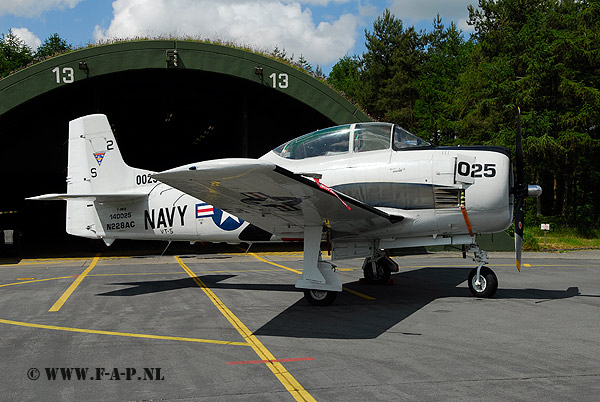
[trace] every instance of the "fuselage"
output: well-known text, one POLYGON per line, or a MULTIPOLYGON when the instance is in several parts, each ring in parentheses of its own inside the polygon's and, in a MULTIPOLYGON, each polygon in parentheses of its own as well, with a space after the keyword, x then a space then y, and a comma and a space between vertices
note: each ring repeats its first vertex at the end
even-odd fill
MULTIPOLYGON (((465 207, 474 233, 491 233, 503 230, 509 226, 512 219, 510 188, 511 167, 507 149, 498 147, 436 147, 390 123, 357 123, 320 130, 292 140, 259 158, 295 173, 310 177, 319 177, 321 183, 386 213, 403 217, 402 221, 387 227, 357 234, 363 239, 388 239, 390 245, 404 247, 397 239, 422 239, 428 236, 463 236, 469 233, 460 205, 465 207)), ((68 203, 67 230, 72 234, 85 237, 102 238, 108 243, 115 239, 151 239, 224 242, 282 241, 284 236, 273 235, 218 208, 152 178, 152 173, 123 165, 112 169, 122 176, 121 190, 147 195, 143 197, 126 200, 96 196, 93 204, 88 200, 71 199, 68 203)), ((87 162, 92 166, 91 186, 98 186, 99 180, 106 185, 105 194, 114 180, 100 169, 109 169, 111 161, 117 160, 109 152, 119 152, 115 142, 101 137, 101 141, 111 141, 101 165, 95 158, 87 162)), ((70 176, 75 177, 77 172, 70 161, 70 176)), ((348 235, 332 233, 331 240, 348 235)), ((69 193, 90 192, 70 188, 69 193)), ((69 146, 78 144, 75 134, 69 146)))

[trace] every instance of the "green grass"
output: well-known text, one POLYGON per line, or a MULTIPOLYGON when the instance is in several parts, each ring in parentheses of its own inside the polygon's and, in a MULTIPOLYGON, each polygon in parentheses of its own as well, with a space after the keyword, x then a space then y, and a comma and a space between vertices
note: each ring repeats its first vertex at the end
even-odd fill
POLYGON ((524 250, 534 251, 553 250, 586 249, 592 249, 596 248, 600 249, 600 231, 596 230, 591 237, 585 237, 579 234, 575 229, 569 228, 563 228, 547 231, 544 243, 544 232, 538 227, 536 228, 526 228, 524 235, 524 250))

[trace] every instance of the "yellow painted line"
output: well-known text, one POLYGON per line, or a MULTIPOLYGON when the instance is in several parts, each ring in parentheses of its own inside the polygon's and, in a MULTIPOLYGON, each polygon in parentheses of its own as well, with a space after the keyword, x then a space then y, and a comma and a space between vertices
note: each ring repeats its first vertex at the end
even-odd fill
MULTIPOLYGON (((273 256, 301 256, 303 255, 303 251, 292 251, 290 252, 261 252, 262 255, 273 256)), ((242 255, 246 253, 246 250, 240 248, 242 252, 217 253, 219 254, 217 255, 225 255, 238 256, 242 255)))
MULTIPOLYGON (((169 272, 147 273, 122 273, 100 274, 90 274, 87 276, 94 277, 117 276, 125 276, 148 275, 181 275, 181 270, 176 272, 169 272)), ((263 269, 261 270, 229 270, 207 271, 196 271, 196 273, 210 274, 219 273, 232 273, 255 272, 282 272, 277 269, 263 269)))
POLYGON ((132 333, 109 331, 77 328, 65 327, 49 325, 28 323, 2 319, 0 319, 0 323, 25 327, 46 329, 82 333, 105 335, 119 336, 139 338, 180 341, 189 342, 204 343, 228 345, 243 346, 250 346, 247 342, 238 342, 214 340, 182 337, 132 333))
POLYGON ((118 276, 127 276, 148 275, 181 275, 180 271, 176 272, 167 272, 145 273, 120 273, 98 274, 90 274, 86 276, 95 277, 118 276))
POLYGON ((298 270, 293 269, 279 264, 272 262, 269 261, 261 257, 254 253, 247 253, 250 255, 259 260, 269 264, 272 265, 282 268, 289 271, 293 272, 297 274, 302 274, 302 272, 298 270))
POLYGON ((297 401, 316 401, 285 368, 271 353, 235 315, 230 309, 226 307, 220 299, 196 276, 178 256, 174 256, 176 260, 185 271, 196 283, 209 298, 222 314, 232 325, 248 343, 259 357, 259 359, 267 361, 265 364, 293 397, 297 401))
POLYGON ((58 263, 63 262, 73 262, 89 260, 91 258, 89 257, 76 257, 72 258, 47 258, 27 259, 23 259, 18 263, 20 264, 43 263, 54 262, 58 263))
MULTIPOLYGON (((597 266, 592 264, 533 264, 522 264, 523 267, 578 267, 584 267, 597 266)), ((408 266, 401 266, 401 268, 473 268, 473 265, 464 265, 430 265, 408 266)), ((491 267, 515 267, 515 264, 495 264, 492 262, 488 265, 491 267)))
MULTIPOLYGON (((473 268, 473 264, 450 264, 448 265, 417 265, 411 266, 405 265, 401 265, 400 268, 457 268, 473 268)), ((492 267, 515 267, 515 263, 509 264, 496 264, 490 261, 489 266, 492 267)), ((527 266, 531 267, 531 264, 522 264, 523 266, 527 266)), ((540 265, 535 265, 538 266, 540 265)))
POLYGON ((596 267, 600 265, 600 264, 533 264, 535 265, 527 264, 522 264, 529 267, 581 267, 596 267))
MULTIPOLYGON (((302 272, 276 263, 271 262, 261 257, 254 253, 247 253, 250 255, 261 261, 287 270, 298 274, 302 274, 302 272)), ((375 298, 359 292, 349 289, 345 287, 342 287, 342 290, 346 291, 362 298, 369 300, 376 300, 375 298)))
POLYGON ((370 300, 376 300, 376 298, 372 297, 362 293, 356 291, 345 287, 342 287, 343 290, 348 292, 365 299, 370 300))
MULTIPOLYGON (((33 265, 38 265, 59 264, 69 262, 73 262, 86 261, 90 259, 90 257, 75 257, 73 258, 51 258, 29 259, 24 259, 20 260, 17 264, 0 264, 0 268, 16 267, 20 268, 24 266, 33 265)), ((134 258, 129 256, 120 256, 114 257, 108 256, 106 257, 100 257, 101 260, 125 259, 129 259, 134 258)))
POLYGON ((49 312, 54 312, 59 311, 66 301, 87 275, 95 266, 100 258, 98 254, 92 261, 90 265, 83 273, 79 275, 71 285, 63 294, 57 301, 49 310, 49 312))
POLYGON ((60 277, 41 279, 24 281, 0 285, 0 287, 4 287, 8 286, 19 285, 29 283, 47 281, 59 279, 64 279, 71 278, 75 277, 72 275, 70 276, 60 277))

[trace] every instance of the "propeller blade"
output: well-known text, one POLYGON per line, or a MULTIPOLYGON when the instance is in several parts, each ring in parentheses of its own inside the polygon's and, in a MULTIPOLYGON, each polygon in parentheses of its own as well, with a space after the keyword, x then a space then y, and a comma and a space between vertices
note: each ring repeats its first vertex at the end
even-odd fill
POLYGON ((514 198, 515 211, 514 212, 515 226, 514 230, 515 236, 515 256, 517 269, 521 272, 521 260, 524 232, 524 225, 526 205, 525 201, 527 196, 539 197, 543 191, 539 185, 527 185, 525 181, 524 168, 524 162, 521 125, 521 112, 519 107, 518 109, 516 141, 516 152, 515 159, 516 169, 515 182, 512 191, 514 198))
POLYGON ((524 174, 524 162, 522 142, 521 121, 521 117, 520 108, 518 108, 517 130, 516 139, 516 153, 515 157, 516 163, 516 187, 518 191, 522 191, 525 181, 524 174))
POLYGON ((516 143, 516 153, 515 157, 516 167, 516 175, 514 188, 515 204, 515 256, 517 269, 521 272, 521 259, 523 239, 525 212, 525 198, 527 195, 527 187, 524 180, 524 162, 522 142, 521 117, 520 108, 518 108, 516 143))
POLYGON ((521 272, 521 259, 523 240, 524 227, 525 209, 525 198, 522 196, 518 196, 515 203, 515 225, 514 229, 515 239, 515 256, 517 269, 521 272))

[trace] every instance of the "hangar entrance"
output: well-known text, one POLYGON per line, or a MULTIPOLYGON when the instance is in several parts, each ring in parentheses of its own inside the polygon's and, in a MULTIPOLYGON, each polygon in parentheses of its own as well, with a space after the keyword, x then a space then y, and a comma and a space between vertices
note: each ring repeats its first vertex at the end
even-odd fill
POLYGON ((336 124, 318 112, 284 95, 255 84, 213 73, 190 71, 150 70, 112 74, 89 80, 77 86, 69 86, 41 96, 2 116, 0 122, 4 136, 0 155, 6 188, 10 189, 0 200, 0 210, 18 212, 0 215, 2 228, 13 228, 23 234, 22 244, 26 249, 39 248, 41 241, 50 248, 65 243, 72 245, 79 242, 65 233, 65 203, 23 201, 28 196, 65 191, 66 183, 68 121, 90 113, 102 113, 108 116, 126 163, 132 166, 157 171, 164 170, 188 163, 211 159, 233 157, 258 157, 291 138, 313 130, 336 124))
POLYGON ((329 126, 368 119, 341 96, 319 81, 286 65, 252 53, 213 45, 188 43, 186 48, 179 43, 181 68, 156 68, 153 56, 160 55, 159 63, 164 63, 164 51, 156 47, 173 48, 173 42, 144 42, 111 45, 57 57, 28 68, 0 81, 0 132, 2 136, 0 172, 3 178, 3 195, 0 199, 0 230, 13 229, 22 235, 14 237, 22 252, 29 254, 61 249, 68 253, 78 249, 89 252, 90 240, 67 235, 65 231, 65 203, 24 201, 26 197, 49 193, 65 192, 68 124, 70 120, 92 113, 106 114, 111 124, 126 163, 139 168, 161 171, 188 163, 217 158, 240 157, 256 158, 290 139, 308 132, 329 126), (277 89, 275 79, 272 86, 269 74, 276 78, 283 74, 290 79, 290 85, 302 86, 302 91, 295 94, 277 89), (47 85, 59 71, 73 72, 75 79, 67 85, 47 85), (276 70, 277 74, 265 70, 265 76, 258 76, 259 65, 276 70), (82 59, 90 68, 86 71, 77 70, 82 59), (232 60, 239 64, 233 66, 244 73, 232 72, 232 60), (209 67, 203 64, 210 56, 212 61, 209 67), (222 64, 217 56, 226 58, 222 64))

